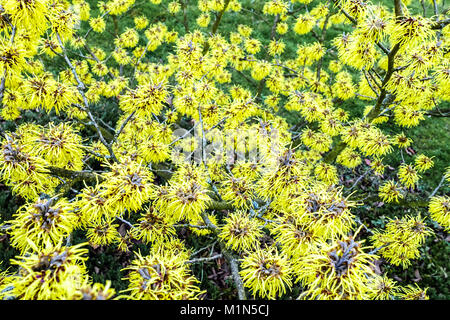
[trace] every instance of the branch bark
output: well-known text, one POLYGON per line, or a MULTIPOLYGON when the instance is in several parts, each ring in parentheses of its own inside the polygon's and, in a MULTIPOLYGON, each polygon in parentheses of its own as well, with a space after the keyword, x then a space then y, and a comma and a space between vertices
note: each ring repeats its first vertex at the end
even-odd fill
MULTIPOLYGON (((227 9, 229 4, 231 0, 225 0, 223 8, 218 14, 214 23, 211 30, 211 35, 215 35, 219 26, 221 20, 223 16, 223 15, 227 9)), ((210 46, 209 42, 207 42, 203 50, 203 55, 205 55, 209 49, 210 47, 210 46)))
POLYGON ((74 179, 76 179, 84 181, 96 181, 100 182, 104 181, 104 178, 99 174, 95 173, 91 171, 75 171, 57 167, 53 166, 46 167, 46 169, 50 172, 44 172, 44 173, 63 178, 74 179))
MULTIPOLYGON (((232 252, 228 250, 222 242, 219 242, 220 247, 223 255, 227 260, 230 265, 231 270, 234 283, 238 292, 238 296, 239 300, 245 300, 247 299, 242 279, 239 273, 239 268, 238 259, 234 256, 232 252)), ((209 227, 211 231, 217 235, 218 231, 218 227, 213 224, 208 217, 205 212, 201 212, 201 216, 205 224, 205 225, 209 227)))
MULTIPOLYGON (((379 116, 382 110, 383 102, 387 96, 388 92, 385 87, 395 71, 394 67, 395 57, 398 52, 400 48, 400 44, 398 43, 393 46, 393 47, 388 54, 388 69, 383 79, 381 86, 381 90, 375 105, 372 109, 367 116, 367 120, 370 122, 379 116)), ((345 149, 347 143, 340 141, 336 147, 328 154, 324 157, 324 161, 328 163, 334 162, 339 154, 345 149)), ((395 12, 396 18, 400 18, 403 14, 401 6, 401 0, 395 0, 395 12)))
POLYGON ((99 136, 100 140, 106 147, 112 159, 116 162, 118 161, 112 149, 112 146, 105 139, 95 119, 89 109, 89 104, 86 96, 84 92, 86 88, 85 84, 81 81, 78 75, 76 70, 70 61, 67 55, 66 49, 64 45, 58 32, 55 32, 60 46, 63 52, 63 56, 66 63, 71 70, 72 74, 73 74, 78 85, 77 88, 83 99, 84 105, 83 111, 87 113, 99 136))

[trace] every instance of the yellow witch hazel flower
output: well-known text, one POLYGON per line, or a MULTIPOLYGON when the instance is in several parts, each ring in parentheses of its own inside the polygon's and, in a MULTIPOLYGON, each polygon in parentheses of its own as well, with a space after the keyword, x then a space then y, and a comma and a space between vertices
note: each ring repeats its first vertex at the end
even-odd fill
POLYGON ((285 47, 285 43, 281 40, 272 40, 269 45, 269 49, 268 51, 271 56, 281 55, 284 51, 285 47))
POLYGON ((115 39, 115 45, 124 48, 134 48, 137 44, 139 39, 139 35, 137 31, 136 30, 131 28, 127 28, 126 30, 115 39))
POLYGON ((432 33, 432 30, 430 28, 430 21, 426 18, 419 16, 413 16, 407 15, 398 19, 392 19, 386 30, 390 37, 392 44, 399 44, 404 49, 412 48, 429 37, 432 33))
POLYGON ((450 196, 435 196, 430 199, 429 205, 429 209, 427 210, 431 213, 431 218, 437 222, 445 228, 445 230, 450 230, 450 196))
POLYGON ((338 48, 338 52, 340 60, 344 63, 358 70, 362 70, 364 68, 370 69, 373 66, 379 55, 373 43, 367 40, 362 36, 354 35, 353 34, 349 36, 350 41, 348 45, 345 49, 343 48, 338 48))
POLYGON ((62 42, 64 42, 72 37, 75 31, 75 27, 77 22, 79 22, 79 15, 73 10, 76 8, 67 7, 69 8, 61 8, 53 10, 53 14, 49 15, 49 20, 51 24, 51 28, 52 32, 60 38, 62 42))
POLYGON ((355 241, 353 237, 349 236, 338 239, 330 243, 325 242, 318 244, 316 251, 299 260, 296 268, 299 279, 303 284, 308 286, 309 289, 301 295, 301 298, 308 298, 325 300, 330 299, 366 299, 369 291, 369 277, 373 275, 372 263, 378 256, 365 252, 366 247, 362 247, 362 242, 355 241))
POLYGON ((269 62, 265 61, 258 61, 253 64, 251 74, 252 78, 258 81, 259 81, 266 77, 266 76, 270 74, 271 69, 271 65, 269 62))
POLYGON ((304 223, 311 232, 317 236, 328 238, 335 238, 346 234, 353 229, 354 221, 354 217, 350 210, 355 204, 354 202, 349 200, 342 195, 342 189, 329 187, 327 185, 316 182, 292 202, 295 214, 298 215, 298 219, 304 223))
POLYGON ((108 245, 114 243, 118 241, 120 237, 120 235, 117 229, 119 225, 113 223, 113 219, 108 217, 103 219, 94 221, 89 225, 87 229, 86 236, 89 241, 90 245, 96 245, 101 246, 108 245))
POLYGON ((126 209, 132 211, 137 211, 141 209, 144 203, 150 199, 153 193, 153 185, 152 183, 154 178, 153 174, 148 168, 137 162, 130 159, 125 159, 122 164, 116 163, 110 165, 111 171, 103 174, 104 181, 101 185, 107 190, 102 194, 107 200, 107 206, 111 208, 111 210, 117 214, 123 213, 126 209))
POLYGON ((111 287, 111 281, 107 280, 105 284, 100 283, 96 283, 92 284, 90 283, 89 279, 85 278, 84 282, 71 298, 73 300, 108 300, 114 297, 116 293, 115 289, 111 287))
POLYGON ((339 180, 337 173, 337 168, 332 165, 328 164, 324 162, 320 162, 315 168, 314 171, 318 178, 319 179, 324 182, 331 185, 337 184, 339 180))
POLYGON ((144 241, 145 243, 164 242, 168 240, 176 234, 175 228, 171 225, 169 217, 165 213, 160 211, 154 207, 150 206, 143 212, 138 220, 138 222, 135 226, 131 231, 131 233, 135 239, 144 241))
MULTIPOLYGON (((111 0, 106 3, 106 7, 108 11, 109 11, 111 15, 120 15, 127 11, 131 5, 132 6, 134 4, 135 0, 111 0)), ((156 2, 156 0, 152 0, 152 2, 156 2)))
POLYGON ((166 85, 162 82, 158 83, 150 83, 145 85, 139 86, 134 90, 130 90, 126 93, 120 97, 119 105, 121 109, 128 113, 135 112, 137 116, 141 117, 152 116, 152 114, 158 115, 161 111, 167 94, 166 85))
POLYGON ((181 6, 179 2, 175 1, 173 1, 168 4, 168 10, 171 14, 175 14, 179 12, 181 10, 181 6))
POLYGON ((415 160, 415 166, 418 172, 422 173, 429 169, 433 167, 434 163, 432 159, 432 158, 426 156, 426 155, 421 154, 417 156, 415 160))
POLYGON ((87 282, 88 277, 85 262, 87 258, 88 249, 83 248, 87 243, 83 243, 69 247, 61 244, 53 244, 49 241, 45 242, 41 248, 36 247, 30 240, 30 245, 33 251, 21 256, 17 257, 11 261, 13 265, 20 267, 20 271, 9 276, 6 282, 0 288, 0 298, 9 297, 22 300, 66 300, 73 299, 81 289, 83 284, 87 282))
POLYGON ((315 228, 310 228, 308 221, 304 220, 301 215, 291 214, 287 214, 276 218, 274 226, 270 230, 273 235, 275 240, 280 243, 281 251, 293 259, 300 259, 310 253, 314 249, 316 244, 321 238, 318 232, 315 228))
POLYGON ((113 217, 120 213, 114 212, 107 201, 105 197, 105 193, 106 189, 101 187, 100 185, 96 185, 95 187, 89 186, 86 187, 78 194, 76 199, 73 203, 79 226, 84 228, 88 225, 90 225, 94 222, 98 222, 105 217, 113 217))
POLYGON ((207 13, 202 13, 197 19, 196 21, 199 26, 205 28, 209 25, 211 19, 209 14, 207 13))
POLYGON ((316 19, 312 16, 308 14, 301 14, 297 19, 293 30, 297 33, 301 35, 306 34, 311 31, 314 26, 316 23, 316 19))
POLYGON ((402 164, 399 169, 398 172, 398 176, 400 181, 405 187, 410 188, 414 187, 416 185, 420 178, 420 176, 417 172, 416 168, 414 166, 406 164, 402 164))
POLYGON ((421 110, 417 110, 413 107, 409 105, 405 104, 407 105, 401 105, 396 108, 395 107, 394 114, 395 122, 400 126, 404 126, 408 128, 411 127, 417 126, 421 120, 424 120, 424 112, 421 110))
POLYGON ((51 165, 77 171, 82 169, 83 163, 84 152, 81 138, 73 127, 65 123, 57 125, 50 123, 48 128, 43 128, 29 136, 26 142, 30 152, 31 153, 43 158, 51 165))
POLYGON ((253 294, 261 297, 262 298, 274 299, 284 294, 292 285, 292 268, 288 259, 285 255, 281 254, 274 248, 268 248, 266 249, 259 249, 246 255, 242 261, 240 274, 244 282, 244 286, 250 289, 253 294))
POLYGON ((154 139, 150 139, 139 145, 138 149, 142 155, 145 162, 150 163, 157 163, 162 162, 170 158, 170 150, 168 145, 164 143, 159 140, 154 139))
POLYGON ((359 142, 359 148, 365 155, 369 156, 373 156, 381 157, 393 151, 391 140, 390 142, 389 136, 385 135, 379 128, 373 128, 366 131, 362 137, 359 142))
POLYGON ((254 198, 253 189, 253 185, 247 177, 236 178, 232 176, 223 182, 224 187, 221 191, 222 196, 223 200, 231 202, 236 208, 240 208, 247 209, 252 205, 252 199, 254 198))
POLYGON ((194 300, 199 298, 199 295, 203 293, 198 286, 199 281, 192 275, 186 262, 186 254, 179 254, 174 248, 169 245, 163 246, 157 248, 153 247, 148 256, 143 256, 139 253, 136 253, 136 259, 132 261, 131 265, 123 270, 129 272, 125 280, 129 281, 128 289, 124 289, 122 297, 129 299, 142 300, 194 300))
POLYGON ((134 18, 134 22, 136 29, 140 30, 144 29, 148 26, 149 22, 147 18, 144 16, 139 16, 134 18))
POLYGON ((414 285, 409 285, 405 287, 401 287, 401 291, 399 295, 399 298, 403 300, 429 300, 429 295, 428 297, 427 292, 428 288, 422 289, 416 284, 414 285))
POLYGON ((402 194, 402 190, 400 186, 395 182, 391 180, 389 180, 381 186, 380 185, 379 191, 379 195, 382 200, 389 203, 390 202, 398 202, 399 198, 401 199, 405 196, 402 194))
POLYGON ((280 0, 269 0, 264 4, 263 11, 264 14, 268 14, 272 15, 283 14, 287 13, 288 9, 288 4, 286 1, 280 0))
POLYGON ((230 214, 225 220, 225 222, 220 231, 219 238, 222 239, 227 247, 240 251, 245 250, 245 251, 257 248, 259 239, 262 237, 263 233, 255 216, 252 220, 248 213, 242 211, 238 211, 230 214))
POLYGON ((409 138, 402 132, 401 134, 397 134, 394 138, 393 144, 397 145, 400 148, 406 148, 410 146, 412 142, 413 141, 409 138))
POLYGON ((287 33, 288 29, 289 29, 289 25, 287 23, 283 22, 279 22, 277 25, 276 30, 277 33, 281 35, 285 35, 283 34, 287 33))
POLYGON ((397 282, 389 278, 385 275, 381 276, 382 275, 374 275, 369 282, 368 286, 371 288, 368 294, 369 299, 374 300, 393 300, 397 298, 400 293, 400 288, 397 284, 397 282))
POLYGON ((13 24, 17 26, 22 27, 28 30, 31 30, 39 35, 45 31, 47 23, 46 19, 47 7, 50 1, 46 0, 6 0, 2 1, 2 5, 6 13, 10 15, 13 24))
POLYGON ((95 18, 91 18, 89 22, 89 23, 91 27, 95 32, 102 33, 106 28, 106 24, 105 20, 101 17, 97 17, 95 18))
POLYGON ((39 247, 47 243, 57 244, 70 234, 76 227, 76 216, 73 210, 72 204, 63 198, 59 199, 52 198, 50 199, 43 199, 33 203, 26 204, 20 208, 11 221, 11 228, 9 232, 12 238, 11 244, 19 249, 23 252, 31 248, 31 243, 39 247))
POLYGON ((333 85, 333 90, 335 95, 339 98, 343 100, 346 100, 351 98, 354 97, 356 89, 353 85, 351 76, 348 72, 342 71, 336 75, 336 81, 333 85))
POLYGON ((361 164, 362 162, 361 156, 358 152, 351 148, 347 147, 339 154, 336 160, 339 163, 346 167, 350 168, 354 168, 361 164))
POLYGON ((305 145, 316 151, 322 152, 326 152, 330 149, 332 142, 332 137, 329 135, 325 133, 319 132, 314 132, 313 130, 309 129, 305 129, 302 134, 302 140, 305 145))
POLYGON ((371 169, 374 170, 375 174, 381 176, 384 174, 385 169, 386 165, 383 163, 383 159, 378 158, 374 158, 372 162, 370 164, 371 169))
POLYGON ((26 64, 26 60, 25 60, 27 53, 20 45, 14 44, 7 42, 0 38, 0 55, 2 58, 0 62, 0 73, 5 75, 9 77, 20 74, 23 69, 25 68, 26 64))
POLYGON ((8 186, 12 186, 12 191, 16 194, 18 194, 29 200, 34 200, 38 199, 41 193, 52 194, 58 182, 46 175, 48 171, 45 167, 49 164, 43 159, 35 156, 25 151, 25 147, 24 143, 19 135, 15 133, 10 135, 7 132, 6 139, 1 142, 0 163, 0 177, 8 186))
POLYGON ((419 213, 416 217, 406 216, 400 219, 392 219, 387 223, 384 231, 376 231, 371 238, 375 247, 379 248, 379 253, 391 263, 395 265, 402 265, 403 269, 411 264, 411 259, 417 259, 420 255, 419 248, 424 242, 427 236, 431 235, 433 233, 431 229, 427 227, 419 213))
POLYGON ((256 188, 258 195, 266 199, 273 197, 280 193, 287 188, 290 188, 297 184, 305 181, 309 172, 309 168, 300 159, 299 155, 295 153, 293 149, 286 149, 276 155, 271 164, 264 171, 260 179, 257 183, 256 188))
POLYGON ((450 166, 445 169, 444 178, 447 182, 450 182, 450 166))
POLYGON ((197 221, 200 215, 204 211, 211 200, 207 193, 207 189, 193 180, 188 182, 175 184, 171 186, 169 196, 171 200, 167 207, 166 211, 176 222, 186 218, 190 221, 197 221))

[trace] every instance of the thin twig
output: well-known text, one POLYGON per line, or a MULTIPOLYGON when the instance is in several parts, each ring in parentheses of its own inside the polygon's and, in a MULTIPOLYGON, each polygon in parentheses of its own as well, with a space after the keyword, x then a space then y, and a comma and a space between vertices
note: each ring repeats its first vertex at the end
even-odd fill
POLYGON ((437 192, 441 187, 446 179, 446 178, 445 174, 441 179, 439 184, 438 185, 433 191, 430 195, 429 198, 432 198, 437 192))
POLYGON ((210 257, 198 258, 186 261, 185 263, 188 264, 193 264, 208 261, 215 260, 223 257, 223 255, 221 254, 217 254, 215 255, 210 257))
POLYGON ((110 154, 111 158, 116 162, 118 161, 112 149, 111 145, 107 143, 95 119, 89 109, 89 104, 86 96, 84 91, 86 88, 85 84, 81 81, 78 75, 76 70, 70 61, 67 55, 66 49, 63 44, 60 36, 58 32, 56 32, 57 39, 63 52, 64 60, 71 70, 71 71, 74 76, 77 83, 77 88, 81 95, 83 99, 84 105, 84 110, 88 115, 98 134, 101 142, 104 144, 110 154))

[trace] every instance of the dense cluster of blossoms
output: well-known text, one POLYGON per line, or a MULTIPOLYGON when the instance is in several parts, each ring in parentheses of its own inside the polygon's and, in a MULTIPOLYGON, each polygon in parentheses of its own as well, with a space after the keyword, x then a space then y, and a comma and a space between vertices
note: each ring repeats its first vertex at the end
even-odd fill
MULTIPOLYGON (((395 11, 364 1, 341 0, 313 3, 309 0, 261 0, 261 14, 264 19, 274 19, 268 40, 259 38, 251 26, 241 23, 227 35, 218 28, 222 18, 242 13, 245 0, 197 0, 196 6, 187 2, 152 0, 144 5, 166 10, 179 24, 175 27, 143 15, 133 17, 131 24, 124 26, 129 11, 140 4, 130 0, 89 1, 81 0, 2 0, 0 10, 0 116, 9 123, 17 122, 15 128, 0 133, 0 179, 24 204, 4 225, 13 247, 21 253, 10 262, 14 269, 0 273, 0 298, 26 299, 200 299, 206 294, 190 267, 195 253, 179 235, 180 228, 188 227, 194 237, 215 237, 229 263, 240 267, 233 275, 241 299, 247 291, 256 297, 274 299, 289 293, 294 286, 303 288, 300 299, 427 299, 426 289, 402 285, 375 270, 375 260, 382 258, 393 265, 407 267, 420 256, 420 247, 433 232, 419 213, 390 220, 382 230, 377 230, 366 240, 354 208, 360 204, 344 191, 342 172, 353 172, 367 161, 376 179, 385 178, 386 157, 413 144, 404 133, 392 135, 382 126, 387 122, 404 130, 418 125, 437 104, 450 101, 449 27, 443 15, 432 19, 410 13, 407 1, 395 0, 395 11), (117 294, 110 283, 93 283, 86 268, 86 243, 70 245, 74 233, 81 234, 91 246, 111 246, 120 251, 134 251, 134 259, 122 271, 129 288, 117 294), (343 102, 357 97, 367 104, 359 117, 345 107, 343 102), (338 25, 351 31, 329 40, 326 30, 338 25), (44 124, 20 121, 31 114, 55 119, 44 124), (291 127, 283 115, 288 110, 302 121, 291 127), (145 244, 146 254, 131 249, 136 242, 145 244), (104 33, 111 33, 114 39, 105 43, 99 41, 104 33), (294 37, 298 47, 288 46, 287 37, 294 37), (103 113, 112 113, 114 120, 107 124, 103 113), (314 34, 314 41, 304 41, 305 34, 314 34), (187 17, 187 10, 199 13, 193 18, 187 17), (250 87, 242 84, 238 79, 249 81, 250 87)), ((403 161, 394 175, 378 186, 381 201, 398 203, 418 187, 421 176, 435 165, 433 158, 419 153, 410 164, 403 161)), ((434 194, 429 201, 429 217, 448 231, 450 227, 450 198, 434 194)), ((450 180, 448 171, 443 182, 450 180)))

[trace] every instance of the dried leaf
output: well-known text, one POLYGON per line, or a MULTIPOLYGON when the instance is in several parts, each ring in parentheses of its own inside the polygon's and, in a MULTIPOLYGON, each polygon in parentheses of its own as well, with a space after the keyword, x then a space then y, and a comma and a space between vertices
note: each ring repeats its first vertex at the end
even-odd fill
POLYGON ((413 148, 409 147, 405 149, 405 152, 409 155, 411 156, 416 154, 415 150, 413 148))
POLYGON ((123 237, 125 236, 127 232, 126 226, 123 222, 118 229, 119 234, 123 237))
POLYGON ((415 277, 416 278, 412 279, 414 282, 418 282, 418 281, 422 280, 421 276, 418 269, 416 269, 414 273, 415 277))
POLYGON ((379 259, 374 261, 374 268, 373 268, 375 272, 377 275, 381 275, 382 273, 382 271, 380 267, 383 261, 382 259, 379 259))
POLYGON ((396 275, 393 275, 393 279, 400 282, 403 282, 403 279, 396 275))

